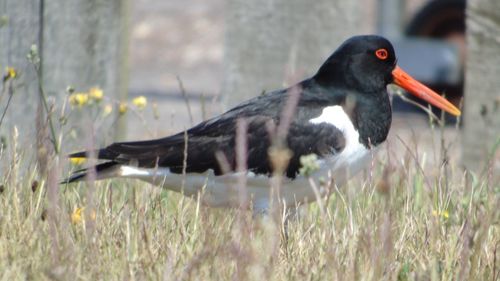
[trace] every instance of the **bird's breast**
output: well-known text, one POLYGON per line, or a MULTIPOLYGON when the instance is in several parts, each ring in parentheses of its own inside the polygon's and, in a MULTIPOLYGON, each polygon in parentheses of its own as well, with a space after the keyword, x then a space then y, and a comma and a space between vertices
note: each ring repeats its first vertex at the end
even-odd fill
POLYGON ((360 142, 359 134, 349 116, 340 105, 333 105, 324 108, 319 116, 312 118, 309 122, 316 124, 326 123, 334 126, 341 131, 345 141, 345 147, 339 152, 328 155, 322 160, 320 164, 321 170, 328 170, 333 173, 333 175, 338 183, 343 183, 350 175, 354 175, 362 169, 368 161, 372 153, 373 152, 360 142))

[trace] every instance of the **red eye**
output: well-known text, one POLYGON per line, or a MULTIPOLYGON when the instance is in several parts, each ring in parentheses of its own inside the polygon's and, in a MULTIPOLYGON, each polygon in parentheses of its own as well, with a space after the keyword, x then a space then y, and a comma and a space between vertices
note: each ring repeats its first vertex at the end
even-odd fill
POLYGON ((382 48, 383 49, 379 49, 375 51, 375 54, 379 59, 384 60, 388 58, 388 54, 387 50, 382 48))

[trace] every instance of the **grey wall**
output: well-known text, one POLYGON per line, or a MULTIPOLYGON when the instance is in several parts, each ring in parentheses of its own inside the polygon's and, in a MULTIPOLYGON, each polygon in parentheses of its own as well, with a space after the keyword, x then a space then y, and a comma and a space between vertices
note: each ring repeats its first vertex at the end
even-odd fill
MULTIPOLYGON (((20 72, 20 76, 15 85, 20 86, 15 92, 13 101, 7 113, 7 117, 0 129, 0 135, 9 136, 15 124, 18 128, 22 139, 30 139, 34 137, 36 109, 39 94, 35 72, 26 57, 32 44, 36 44, 40 51, 43 88, 52 101, 53 98, 59 106, 66 94, 66 87, 72 85, 77 91, 87 91, 90 87, 97 86, 102 88, 106 96, 116 99, 126 96, 127 86, 127 52, 128 46, 127 33, 128 1, 114 0, 0 0, 0 16, 7 20, 7 24, 0 28, 0 66, 3 74, 6 66, 12 66, 20 72)), ((6 102, 2 99, 0 106, 2 112, 6 102)))
POLYGON ((227 0, 226 15, 225 50, 225 57, 223 93, 226 99, 227 106, 231 106, 241 101, 257 95, 262 92, 277 89, 315 73, 323 61, 347 38, 367 31, 364 18, 367 8, 362 5, 367 3, 359 0, 276 0, 272 1, 264 0, 247 1, 243 0, 227 0))

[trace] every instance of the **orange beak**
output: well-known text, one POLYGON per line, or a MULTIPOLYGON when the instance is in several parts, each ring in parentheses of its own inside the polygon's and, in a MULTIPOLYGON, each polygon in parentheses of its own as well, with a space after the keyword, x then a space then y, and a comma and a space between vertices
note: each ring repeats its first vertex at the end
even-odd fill
POLYGON ((456 116, 460 116, 461 114, 460 110, 457 108, 447 100, 426 86, 416 80, 409 75, 405 72, 398 66, 396 66, 392 73, 394 79, 394 83, 406 90, 410 93, 419 98, 449 113, 456 116))

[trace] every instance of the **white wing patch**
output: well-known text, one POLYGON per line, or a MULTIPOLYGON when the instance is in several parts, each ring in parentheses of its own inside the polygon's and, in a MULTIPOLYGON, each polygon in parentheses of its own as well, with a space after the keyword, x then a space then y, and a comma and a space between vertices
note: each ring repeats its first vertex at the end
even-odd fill
POLYGON ((335 105, 337 106, 331 106, 324 108, 320 116, 317 117, 310 120, 311 123, 318 124, 325 122, 326 123, 331 124, 340 129, 346 126, 348 124, 346 123, 351 123, 351 122, 347 114, 346 114, 341 106, 335 105))
POLYGON ((336 105, 324 108, 320 116, 309 120, 313 124, 327 123, 333 125, 341 131, 346 141, 345 147, 340 154, 332 155, 329 160, 332 165, 331 170, 334 171, 342 169, 347 169, 349 174, 353 175, 359 171, 362 168, 367 156, 369 155, 369 151, 363 144, 359 142, 359 134, 352 122, 341 106, 336 105))

